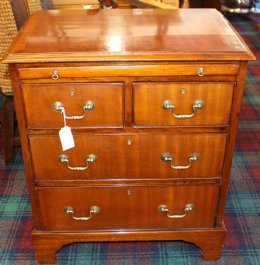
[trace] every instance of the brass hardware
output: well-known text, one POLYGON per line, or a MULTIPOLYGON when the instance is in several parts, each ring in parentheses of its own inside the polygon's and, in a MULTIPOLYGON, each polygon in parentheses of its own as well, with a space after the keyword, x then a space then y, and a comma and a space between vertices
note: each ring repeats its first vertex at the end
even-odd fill
POLYGON ((98 214, 100 211, 100 207, 96 206, 91 206, 89 210, 89 216, 87 217, 77 217, 76 218, 75 213, 72 207, 71 206, 68 206, 64 207, 64 212, 67 214, 71 215, 74 220, 82 221, 86 221, 90 220, 93 216, 93 214, 98 214))
POLYGON ((201 77, 205 75, 204 70, 204 68, 199 68, 198 71, 198 76, 200 76, 201 77))
POLYGON ((64 110, 64 106, 63 103, 59 102, 54 102, 53 105, 53 109, 58 112, 62 112, 64 110))
POLYGON ((75 89, 71 88, 70 91, 70 95, 73 96, 74 96, 75 92, 75 89))
POLYGON ((168 110, 170 109, 174 109, 174 105, 173 105, 172 101, 168 100, 165 100, 163 103, 163 107, 162 105, 163 109, 168 110))
POLYGON ((129 138, 127 142, 129 146, 132 145, 132 140, 130 139, 129 138))
POLYGON ((92 163, 96 162, 97 158, 98 157, 94 154, 89 154, 87 157, 86 161, 90 163, 92 163))
POLYGON ((176 219, 183 218, 187 215, 188 212, 195 210, 195 205, 191 203, 187 204, 186 204, 184 208, 184 213, 180 215, 171 215, 167 212, 169 212, 169 207, 167 205, 163 205, 163 204, 158 206, 157 210, 159 211, 157 212, 163 213, 167 213, 167 217, 168 217, 172 219, 176 219))
POLYGON ((165 153, 161 155, 161 160, 162 162, 166 162, 166 163, 170 162, 170 167, 173 169, 178 170, 182 170, 190 168, 192 166, 192 162, 198 161, 200 158, 200 154, 198 153, 193 153, 190 155, 188 161, 189 159, 189 164, 184 166, 182 165, 177 166, 173 165, 173 160, 172 155, 168 153, 165 153))
POLYGON ((54 70, 52 76, 53 81, 54 80, 58 80, 59 79, 59 75, 57 70, 54 70))
POLYGON ((172 113, 175 118, 180 119, 190 118, 194 116, 195 116, 197 110, 199 110, 203 108, 205 103, 204 102, 203 100, 199 99, 194 101, 192 106, 193 110, 193 113, 191 114, 176 114, 175 111, 175 107, 172 101, 168 100, 165 100, 162 105, 163 109, 168 110, 172 110, 172 113))
POLYGON ((58 159, 60 163, 65 164, 66 164, 68 169, 76 171, 83 171, 87 169, 88 169, 89 165, 89 163, 93 163, 96 162, 97 158, 98 157, 94 154, 89 154, 86 159, 85 162, 86 162, 86 166, 74 167, 70 166, 69 163, 70 162, 68 156, 64 154, 60 154, 62 155, 59 155, 58 159))
POLYGON ((131 190, 129 188, 127 192, 128 196, 131 196, 131 190))
MULTIPOLYGON (((69 120, 77 120, 85 118, 87 114, 87 111, 92 111, 95 107, 95 103, 92 101, 85 101, 83 107, 83 115, 67 116, 65 114, 65 118, 69 120)), ((57 101, 53 103, 53 109, 58 112, 61 112, 65 110, 65 108, 62 102, 59 102, 57 101)))
POLYGON ((186 94, 186 88, 182 88, 181 91, 181 92, 183 95, 186 94))

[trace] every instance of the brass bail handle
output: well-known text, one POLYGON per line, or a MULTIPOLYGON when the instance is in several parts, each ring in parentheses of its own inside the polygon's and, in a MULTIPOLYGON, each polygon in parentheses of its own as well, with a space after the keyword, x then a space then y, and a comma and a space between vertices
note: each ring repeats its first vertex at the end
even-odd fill
POLYGON ((60 154, 62 155, 59 155, 58 160, 60 163, 67 165, 67 167, 69 170, 78 171, 83 171, 88 169, 89 165, 89 163, 93 163, 96 162, 97 158, 98 157, 94 154, 89 154, 86 159, 85 162, 86 162, 86 166, 76 166, 74 167, 69 165, 70 162, 68 156, 64 154, 60 154))
POLYGON ((75 214, 74 209, 70 206, 65 206, 64 208, 64 212, 69 215, 71 215, 74 220, 81 221, 86 221, 90 220, 93 216, 93 214, 98 214, 100 211, 100 207, 96 206, 91 206, 89 210, 89 216, 85 217, 86 216, 80 217, 75 216, 75 214))
MULTIPOLYGON (((87 114, 87 111, 90 111, 94 110, 95 107, 95 103, 93 101, 89 100, 87 101, 85 101, 83 107, 83 114, 81 115, 77 115, 69 116, 65 115, 65 118, 69 120, 79 120, 85 118, 87 114)), ((52 104, 54 110, 61 113, 65 113, 64 111, 65 109, 64 104, 61 102, 57 101, 52 104)))
POLYGON ((172 101, 171 100, 167 100, 163 101, 162 108, 165 110, 171 110, 174 117, 178 119, 182 119, 191 118, 195 116, 197 110, 202 110, 205 104, 203 100, 201 99, 199 99, 194 101, 192 106, 193 112, 194 113, 188 114, 176 114, 175 109, 175 107, 172 101))
POLYGON ((161 161, 166 163, 170 163, 170 166, 172 169, 179 170, 189 169, 192 165, 192 163, 199 160, 200 158, 200 154, 198 153, 193 153, 189 156, 188 160, 188 164, 186 165, 173 165, 173 158, 171 154, 169 153, 163 153, 161 156, 161 161))
POLYGON ((195 205, 193 203, 190 203, 186 204, 183 210, 184 213, 179 215, 170 215, 169 212, 169 208, 168 206, 163 204, 159 205, 157 209, 158 211, 158 212, 162 213, 166 213, 168 218, 174 219, 178 219, 183 218, 190 212, 195 210, 195 205))

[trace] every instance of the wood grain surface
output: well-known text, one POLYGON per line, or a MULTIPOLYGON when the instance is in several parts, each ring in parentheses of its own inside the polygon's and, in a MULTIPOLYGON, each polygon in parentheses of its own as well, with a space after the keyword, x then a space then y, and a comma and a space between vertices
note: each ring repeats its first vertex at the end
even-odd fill
POLYGON ((110 60, 180 60, 202 59, 209 60, 249 60, 255 58, 240 38, 229 26, 223 16, 214 9, 180 9, 172 10, 138 9, 114 9, 112 10, 53 10, 38 12, 29 18, 28 26, 22 30, 8 54, 6 62, 73 61, 95 60, 99 61, 110 60))

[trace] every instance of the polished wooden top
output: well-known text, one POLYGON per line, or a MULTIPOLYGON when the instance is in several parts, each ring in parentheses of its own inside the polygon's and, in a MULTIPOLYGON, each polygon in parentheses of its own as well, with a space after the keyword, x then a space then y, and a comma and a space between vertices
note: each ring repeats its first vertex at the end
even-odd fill
POLYGON ((78 61, 131 60, 250 60, 255 58, 245 44, 221 14, 213 9, 183 9, 171 10, 149 9, 115 9, 111 10, 59 10, 41 11, 31 16, 26 24, 19 33, 4 61, 11 63, 18 62, 55 62, 78 61))

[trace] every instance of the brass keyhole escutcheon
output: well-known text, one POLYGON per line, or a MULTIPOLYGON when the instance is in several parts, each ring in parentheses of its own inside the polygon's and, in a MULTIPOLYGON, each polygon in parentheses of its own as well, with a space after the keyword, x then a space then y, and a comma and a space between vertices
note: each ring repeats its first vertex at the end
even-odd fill
POLYGON ((70 90, 70 95, 73 96, 75 95, 75 90, 76 89, 72 88, 70 90))

